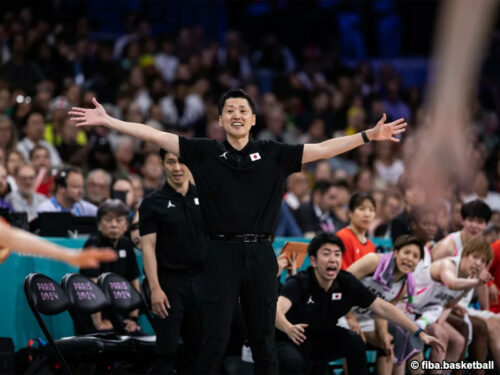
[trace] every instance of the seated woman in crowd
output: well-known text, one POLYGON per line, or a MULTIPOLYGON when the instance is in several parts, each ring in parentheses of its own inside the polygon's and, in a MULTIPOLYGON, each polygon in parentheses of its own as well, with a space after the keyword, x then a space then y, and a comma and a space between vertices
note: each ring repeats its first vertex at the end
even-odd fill
POLYGON ((348 205, 349 209, 349 225, 336 233, 341 239, 344 245, 345 249, 342 259, 342 269, 345 270, 353 263, 367 254, 376 252, 374 244, 367 236, 367 232, 375 218, 376 208, 376 204, 374 199, 370 194, 364 193, 354 193, 351 197, 348 205))
POLYGON ((14 149, 7 154, 6 161, 6 165, 8 177, 7 177, 9 185, 13 191, 17 190, 17 185, 14 177, 17 167, 26 162, 26 161, 22 153, 16 149, 14 149))
MULTIPOLYGON (((396 240, 393 252, 384 254, 374 253, 368 254, 354 263, 347 269, 369 289, 377 296, 393 304, 400 300, 406 295, 413 296, 416 292, 412 273, 423 255, 423 249, 421 243, 415 236, 403 235, 396 240)), ((393 355, 392 338, 387 329, 387 321, 376 317, 370 310, 356 307, 347 319, 350 327, 362 332, 368 344, 380 349, 377 361, 377 374, 391 374, 393 355)))

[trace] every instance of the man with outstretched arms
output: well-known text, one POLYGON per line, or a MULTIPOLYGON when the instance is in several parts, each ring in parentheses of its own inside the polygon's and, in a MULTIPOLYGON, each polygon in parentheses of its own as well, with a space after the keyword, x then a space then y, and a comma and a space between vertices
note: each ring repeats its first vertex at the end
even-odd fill
POLYGON ((192 172, 200 198, 200 204, 209 238, 206 251, 206 261, 203 275, 204 281, 203 314, 204 324, 203 341, 197 368, 197 373, 218 373, 229 337, 232 313, 240 296, 249 335, 249 340, 255 364, 255 372, 259 374, 276 374, 278 370, 274 334, 277 294, 277 262, 269 237, 273 233, 277 223, 282 196, 286 179, 290 174, 301 170, 302 164, 332 157, 360 146, 366 142, 388 140, 399 142, 397 135, 405 131, 406 123, 401 119, 385 124, 385 114, 376 126, 360 133, 325 141, 317 144, 291 145, 270 141, 251 141, 250 130, 256 123, 255 103, 242 89, 233 89, 223 94, 218 102, 219 124, 226 131, 226 138, 223 142, 207 139, 188 139, 141 124, 129 123, 110 117, 94 98, 95 109, 73 108, 70 114, 78 126, 103 126, 157 144, 177 156, 192 172))

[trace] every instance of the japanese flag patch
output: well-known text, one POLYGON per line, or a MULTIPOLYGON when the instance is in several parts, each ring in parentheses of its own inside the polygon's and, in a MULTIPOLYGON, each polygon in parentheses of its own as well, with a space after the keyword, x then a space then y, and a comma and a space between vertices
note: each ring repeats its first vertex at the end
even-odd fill
POLYGON ((341 300, 342 296, 342 293, 332 293, 332 300, 341 300))
POLYGON ((255 153, 253 153, 249 155, 251 160, 252 161, 256 161, 261 159, 261 157, 259 153, 257 152, 255 153))

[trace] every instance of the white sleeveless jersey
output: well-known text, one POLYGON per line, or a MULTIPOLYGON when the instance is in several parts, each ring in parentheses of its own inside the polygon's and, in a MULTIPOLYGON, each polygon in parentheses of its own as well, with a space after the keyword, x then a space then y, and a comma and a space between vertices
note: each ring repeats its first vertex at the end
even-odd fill
MULTIPOLYGON (((462 254, 463 248, 463 243, 461 238, 460 231, 458 231, 450 234, 449 235, 452 239, 454 242, 456 247, 455 256, 459 258, 460 259, 462 254)), ((460 301, 459 303, 462 307, 467 308, 471 302, 474 296, 474 289, 471 289, 460 301)))
MULTIPOLYGON (((417 313, 422 313, 429 307, 433 305, 439 305, 444 306, 450 301, 459 296, 463 293, 463 290, 452 290, 450 289, 440 282, 433 280, 430 274, 430 267, 421 270, 421 275, 416 275, 419 280, 429 280, 428 285, 418 290, 415 302, 412 307, 412 310, 417 313)), ((449 257, 448 259, 452 261, 456 266, 456 273, 458 276, 458 272, 460 261, 460 257, 449 257)))
MULTIPOLYGON (((373 274, 360 280, 364 286, 368 288, 372 293, 381 298, 389 302, 393 300, 398 296, 402 289, 404 284, 405 277, 401 278, 399 281, 392 283, 391 288, 388 290, 381 284, 373 280, 373 274)), ((366 308, 354 307, 353 311, 357 320, 360 322, 365 320, 374 319, 374 314, 370 309, 366 308)))
POLYGON ((461 235, 461 231, 457 231, 449 234, 449 237, 451 237, 455 244, 456 250, 454 256, 459 258, 460 259, 462 253, 463 247, 464 246, 462 242, 461 235))
POLYGON ((428 269, 431 265, 432 261, 430 249, 426 245, 424 248, 424 257, 420 260, 415 269, 413 273, 415 284, 416 290, 418 292, 427 286, 431 282, 429 274, 428 269))
MULTIPOLYGON (((428 270, 432 263, 431 250, 426 246, 424 249, 424 256, 419 262, 414 272, 414 278, 416 287, 418 294, 423 289, 429 285, 431 281, 429 270, 428 270)), ((460 231, 457 231, 450 234, 447 236, 452 238, 453 242, 455 243, 456 251, 453 257, 457 257, 460 262, 461 255, 463 248, 462 239, 461 241, 460 231)))

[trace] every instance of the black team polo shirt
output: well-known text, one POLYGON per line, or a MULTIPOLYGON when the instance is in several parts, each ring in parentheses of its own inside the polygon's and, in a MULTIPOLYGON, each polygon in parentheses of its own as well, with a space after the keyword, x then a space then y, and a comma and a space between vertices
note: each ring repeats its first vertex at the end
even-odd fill
POLYGON ((202 269, 205 239, 204 228, 201 215, 200 202, 194 186, 190 185, 185 196, 175 190, 167 183, 144 198, 139 209, 140 229, 141 236, 153 233, 157 233, 156 246, 156 255, 159 269, 180 271, 202 269))
MULTIPOLYGON (((308 267, 308 269, 297 273, 296 275, 289 277, 281 291, 280 295, 289 299, 292 303, 291 309, 287 312, 286 317, 293 325, 301 323, 309 324, 306 330, 306 337, 309 332, 315 335, 323 335, 330 329, 335 327, 339 318, 343 316, 350 311, 353 306, 359 306, 363 308, 369 307, 377 297, 349 272, 341 270, 329 289, 326 291, 320 287, 316 279, 313 267, 308 267)), ((286 334, 278 330, 277 339, 281 340, 289 338, 286 334)))
POLYGON ((133 243, 127 238, 123 236, 119 239, 116 246, 113 246, 114 241, 106 237, 100 231, 88 237, 84 245, 84 248, 94 247, 103 248, 108 247, 113 249, 117 254, 117 260, 112 262, 101 263, 99 268, 95 269, 81 269, 79 273, 91 278, 97 278, 101 273, 112 272, 122 276, 130 282, 139 277, 140 273, 136 257, 133 243))
POLYGON ((233 148, 226 140, 222 142, 208 139, 194 139, 179 137, 180 160, 189 167, 194 177, 200 198, 200 203, 207 228, 208 235, 265 234, 273 233, 277 224, 286 179, 290 174, 301 170, 302 164, 303 145, 291 145, 270 141, 251 141, 240 151, 233 148))

